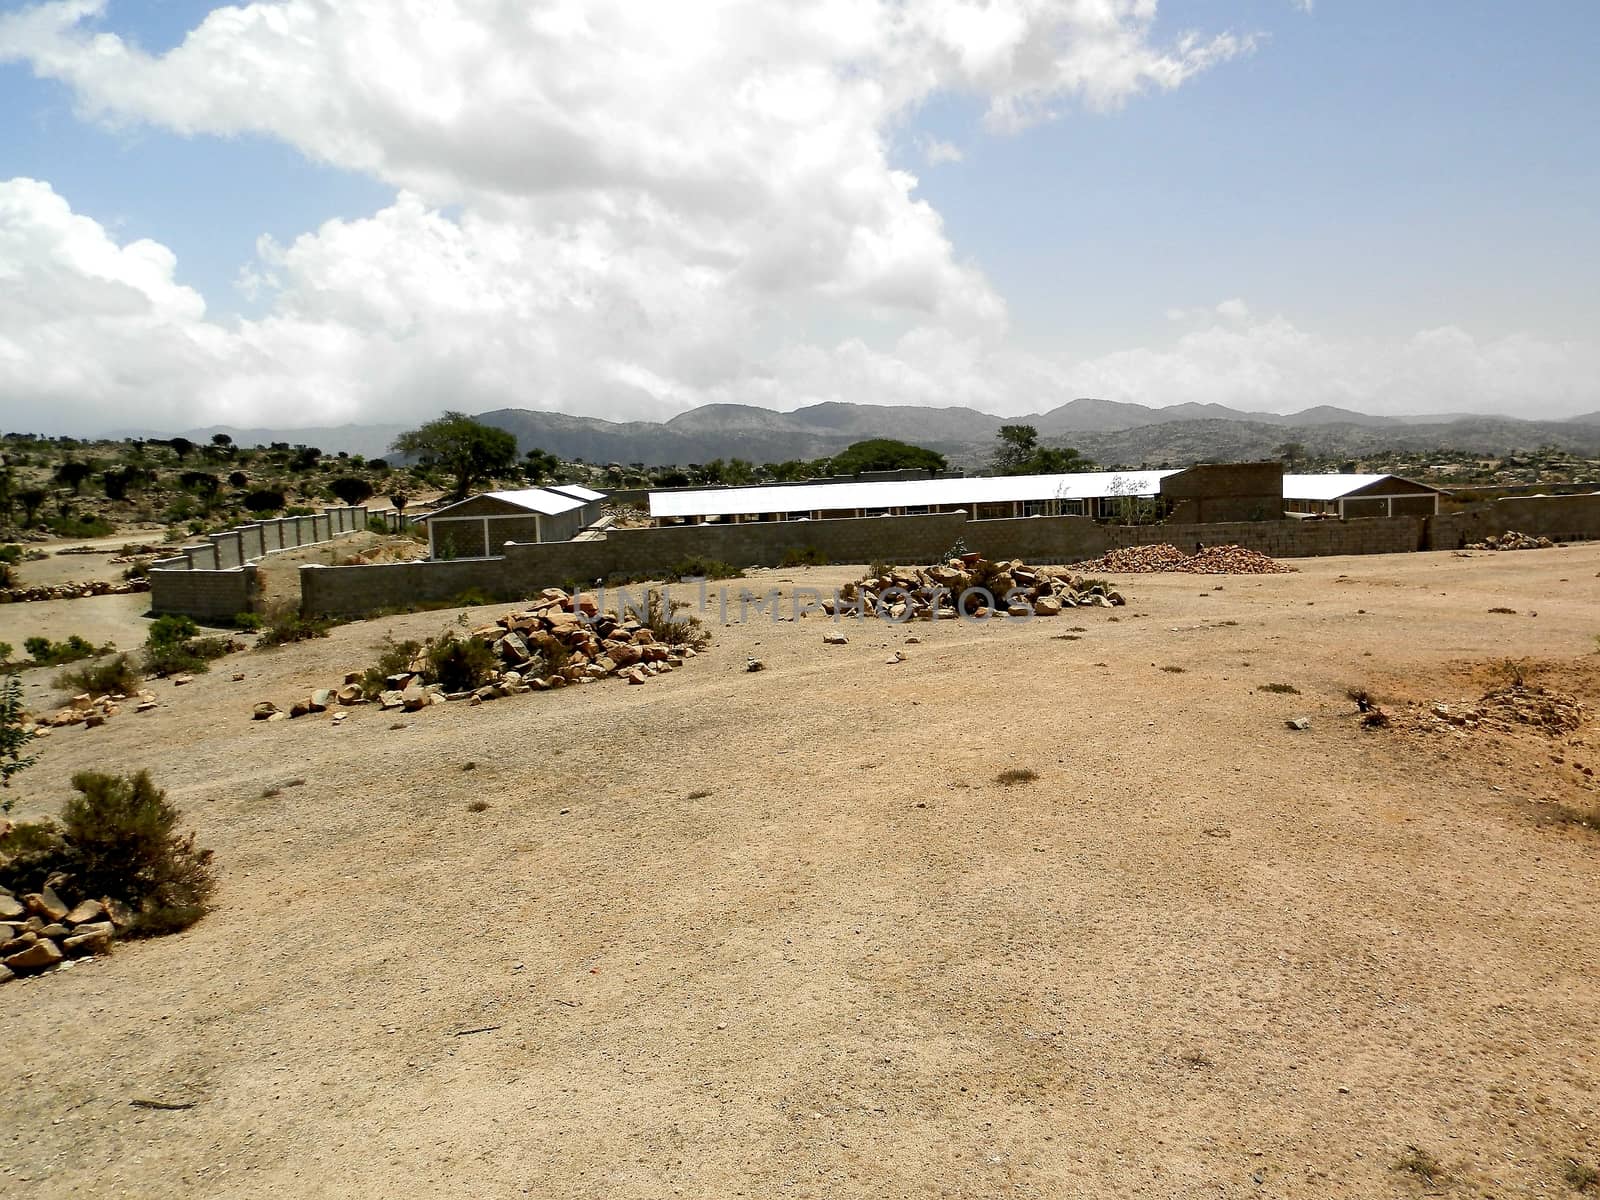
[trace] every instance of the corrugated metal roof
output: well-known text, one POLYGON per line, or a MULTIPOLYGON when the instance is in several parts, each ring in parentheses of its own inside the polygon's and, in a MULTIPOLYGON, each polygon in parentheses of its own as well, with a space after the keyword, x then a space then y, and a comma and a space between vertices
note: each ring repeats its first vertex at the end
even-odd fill
POLYGON ((599 492, 577 484, 552 484, 547 490, 578 498, 586 502, 591 502, 605 499, 605 493, 599 492))
POLYGON ((1394 480, 1414 486, 1430 486, 1389 474, 1328 473, 1324 474, 1284 474, 1283 479, 1283 495, 1286 500, 1327 501, 1336 500, 1385 480, 1394 480))
POLYGON ((650 493, 650 516, 658 518, 846 510, 878 510, 895 508, 1062 499, 1100 498, 1117 495, 1152 496, 1160 492, 1160 480, 1175 471, 1128 471, 966 478, 905 480, 650 493))
POLYGON ((487 492, 435 510, 427 516, 436 518, 484 496, 542 515, 558 515, 582 507, 585 502, 576 498, 543 489, 534 488, 520 490, 487 492))

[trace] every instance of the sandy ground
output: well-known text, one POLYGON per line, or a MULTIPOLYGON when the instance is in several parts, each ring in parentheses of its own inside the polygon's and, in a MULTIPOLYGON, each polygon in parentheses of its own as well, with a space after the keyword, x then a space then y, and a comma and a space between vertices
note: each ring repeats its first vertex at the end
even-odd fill
MULTIPOLYGON (((1360 730, 1346 688, 1366 686, 1391 705, 1473 696, 1470 666, 1516 654, 1554 663, 1550 677, 1596 703, 1600 546, 1527 553, 1315 560, 1287 577, 1129 577, 1129 607, 1015 624, 851 625, 849 646, 823 647, 820 620, 716 626, 712 652, 641 688, 616 682, 399 717, 363 708, 338 729, 325 718, 254 724, 248 711, 367 664, 380 632, 437 632, 453 611, 343 626, 325 641, 228 659, 151 714, 57 733, 18 784, 22 813, 56 810, 75 768, 150 768, 216 851, 223 879, 216 911, 189 931, 3 990, 9 1049, 0 1059, 0 1192, 8 1196, 1110 1197, 1562 1196, 1568 1157, 1600 1166, 1600 835, 1537 820, 1538 800, 1593 804, 1596 785, 1571 764, 1598 757, 1594 724, 1567 738, 1360 730), (1430 1185, 1394 1166, 1412 1144, 1437 1156, 1450 1175, 1430 1185), (182 1112, 129 1107, 134 1097, 195 1104, 182 1112), (1036 770, 1035 782, 1001 787, 1006 768, 1036 770)), ((761 572, 747 586, 837 581, 848 570, 761 572)))

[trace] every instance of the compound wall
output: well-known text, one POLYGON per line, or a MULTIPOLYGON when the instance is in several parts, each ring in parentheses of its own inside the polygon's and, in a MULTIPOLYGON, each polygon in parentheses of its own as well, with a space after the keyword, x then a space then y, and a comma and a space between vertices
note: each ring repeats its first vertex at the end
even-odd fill
POLYGON ((305 566, 300 569, 303 608, 310 614, 351 615, 423 604, 446 604, 469 592, 494 600, 521 599, 549 586, 587 585, 603 579, 656 577, 697 557, 747 567, 780 565, 792 554, 845 563, 920 563, 938 560, 958 544, 992 558, 1015 557, 1038 563, 1066 563, 1095 557, 1114 547, 1169 541, 1189 551, 1201 545, 1236 543, 1278 557, 1415 551, 1423 544, 1423 522, 1415 518, 1337 522, 1292 520, 1123 527, 1102 525, 1083 517, 1041 517, 978 521, 955 513, 904 517, 609 530, 605 536, 588 541, 505 546, 502 554, 489 558, 347 567, 305 566))
POLYGON ((181 548, 173 557, 152 562, 149 574, 153 612, 180 613, 203 619, 225 619, 252 610, 255 582, 254 562, 270 554, 330 540, 366 528, 365 507, 329 507, 320 514, 290 517, 250 524, 208 537, 206 542, 181 548))

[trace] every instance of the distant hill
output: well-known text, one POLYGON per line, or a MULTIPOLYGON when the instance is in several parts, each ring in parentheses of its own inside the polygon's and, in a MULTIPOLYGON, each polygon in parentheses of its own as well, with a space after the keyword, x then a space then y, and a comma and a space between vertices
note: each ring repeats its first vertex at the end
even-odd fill
MULTIPOLYGON (((1247 412, 1215 404, 1183 404, 1164 408, 1081 397, 1037 414, 1001 418, 968 408, 822 403, 784 413, 748 405, 720 404, 690 410, 665 421, 617 421, 537 410, 503 409, 479 414, 480 419, 514 434, 522 451, 537 447, 567 458, 599 463, 687 464, 737 457, 756 462, 819 458, 868 437, 893 437, 938 450, 958 465, 975 468, 986 462, 1001 424, 1032 423, 1046 445, 1072 445, 1100 462, 1113 466, 1155 462, 1184 463, 1270 457, 1286 442, 1300 442, 1314 456, 1357 457, 1386 450, 1446 449, 1497 455, 1551 445, 1577 453, 1600 454, 1600 411, 1560 421, 1531 421, 1472 413, 1392 419, 1324 405, 1289 414, 1247 412)), ((384 455, 401 425, 351 425, 297 430, 210 428, 184 434, 200 442, 220 430, 242 445, 283 441, 372 456, 384 455)))

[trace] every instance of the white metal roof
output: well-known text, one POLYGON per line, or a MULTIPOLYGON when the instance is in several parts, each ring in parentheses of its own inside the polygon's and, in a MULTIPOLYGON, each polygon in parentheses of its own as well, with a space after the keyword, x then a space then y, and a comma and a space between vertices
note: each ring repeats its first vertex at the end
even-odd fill
POLYGON ((558 484, 550 486, 547 490, 577 498, 586 502, 591 502, 605 499, 605 493, 599 492, 577 484, 558 484))
POLYGON ((1325 501, 1336 500, 1384 480, 1394 480, 1415 485, 1415 481, 1405 480, 1391 474, 1328 473, 1324 474, 1284 474, 1283 479, 1283 495, 1286 500, 1325 501))
MULTIPOLYGON (((553 516, 568 512, 583 506, 583 500, 543 489, 534 488, 520 490, 487 492, 479 494, 535 513, 553 516)), ((456 508, 481 497, 474 496, 433 511, 427 516, 434 518, 444 515, 456 508)))
POLYGON ((820 484, 650 493, 650 514, 656 518, 848 510, 876 510, 909 507, 1104 497, 1116 495, 1153 496, 1160 492, 1160 480, 1175 471, 1130 471, 820 484))

